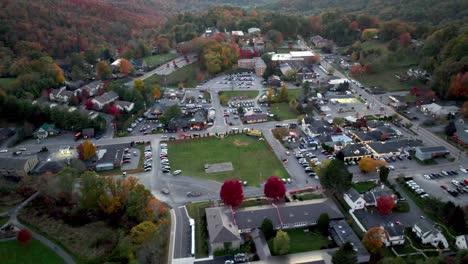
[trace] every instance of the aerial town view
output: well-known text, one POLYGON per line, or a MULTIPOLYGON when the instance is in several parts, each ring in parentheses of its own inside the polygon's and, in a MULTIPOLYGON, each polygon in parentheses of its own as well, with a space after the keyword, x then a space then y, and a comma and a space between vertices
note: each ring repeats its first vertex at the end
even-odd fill
POLYGON ((232 264, 237 263, 290 264, 468 264, 468 0, 389 0, 131 0, 0 0, 0 264, 232 264))

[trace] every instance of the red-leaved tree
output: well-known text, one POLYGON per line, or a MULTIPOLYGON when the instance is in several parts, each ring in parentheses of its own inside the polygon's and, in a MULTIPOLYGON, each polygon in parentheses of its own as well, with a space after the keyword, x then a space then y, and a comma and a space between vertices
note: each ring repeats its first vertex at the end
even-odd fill
POLYGON ((226 180, 221 187, 220 193, 220 197, 225 204, 234 207, 238 207, 242 202, 244 197, 243 196, 243 192, 242 185, 239 181, 235 180, 226 180))
POLYGON ((93 104, 92 100, 88 99, 84 102, 86 109, 91 110, 94 108, 94 102, 93 104))
POLYGON ((32 239, 32 235, 30 231, 26 229, 21 229, 17 234, 17 240, 20 244, 24 245, 28 244, 31 240, 32 239))
POLYGON ((386 196, 382 196, 377 199, 377 209, 380 214, 385 215, 386 215, 391 212, 395 204, 394 198, 390 195, 386 196))
POLYGON ((354 75, 358 75, 362 73, 363 69, 362 70, 362 65, 358 63, 353 64, 350 70, 350 74, 356 76, 354 75))
POLYGON ((411 41, 411 37, 410 33, 404 33, 399 36, 399 38, 400 46, 402 47, 406 47, 410 45, 411 41))
POLYGON ((266 197, 277 200, 282 198, 285 196, 286 190, 285 186, 282 180, 276 176, 271 176, 266 182, 264 188, 264 193, 266 197))

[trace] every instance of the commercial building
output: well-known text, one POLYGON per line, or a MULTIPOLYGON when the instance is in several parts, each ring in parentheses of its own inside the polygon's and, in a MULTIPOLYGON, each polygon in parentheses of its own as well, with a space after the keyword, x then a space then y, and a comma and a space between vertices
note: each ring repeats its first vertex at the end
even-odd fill
POLYGON ((443 157, 449 154, 449 152, 445 147, 441 146, 436 146, 434 147, 417 147, 416 150, 415 155, 419 160, 423 161, 428 160, 439 157, 443 157))
POLYGON ((254 70, 256 75, 259 76, 263 76, 264 73, 267 67, 264 61, 259 57, 254 57, 256 58, 248 59, 239 59, 238 62, 238 66, 239 68, 248 69, 254 70))

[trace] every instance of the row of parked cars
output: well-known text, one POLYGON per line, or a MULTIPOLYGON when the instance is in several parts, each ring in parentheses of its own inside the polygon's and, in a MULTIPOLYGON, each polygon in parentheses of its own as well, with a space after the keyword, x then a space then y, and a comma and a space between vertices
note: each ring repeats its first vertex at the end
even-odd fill
MULTIPOLYGON (((167 143, 160 143, 160 157, 161 171, 164 173, 170 173, 171 167, 170 168, 170 163, 168 157, 168 147, 167 143)), ((182 171, 180 170, 176 170, 171 174, 175 175, 179 175, 182 171)))
POLYGON ((445 190, 451 195, 454 197, 456 197, 460 194, 468 194, 468 179, 465 179, 463 182, 455 180, 452 180, 451 182, 453 186, 454 184, 454 189, 450 189, 446 186, 445 185, 441 185, 440 187, 445 190))
POLYGON ((457 172, 453 170, 449 171, 442 171, 439 173, 424 174, 423 177, 430 180, 431 179, 444 178, 442 177, 454 176, 458 175, 458 172, 457 172))
POLYGON ((412 179, 407 179, 405 183, 407 186, 409 188, 418 195, 422 198, 425 198, 430 196, 425 192, 423 188, 422 188, 412 179))
POLYGON ((147 172, 152 170, 152 165, 153 161, 152 156, 152 149, 151 145, 147 145, 145 146, 144 157, 144 170, 147 172))

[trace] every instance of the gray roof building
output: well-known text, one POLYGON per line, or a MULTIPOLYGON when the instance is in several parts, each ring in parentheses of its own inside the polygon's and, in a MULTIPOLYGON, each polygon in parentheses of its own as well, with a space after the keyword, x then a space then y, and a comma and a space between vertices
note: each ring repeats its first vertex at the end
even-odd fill
POLYGON ((370 258, 369 254, 362 244, 360 240, 345 220, 339 220, 335 221, 330 221, 330 231, 331 235, 336 243, 340 246, 349 241, 354 248, 357 254, 358 261, 359 263, 368 262, 370 258))
POLYGON ((124 144, 105 145, 97 146, 96 154, 97 158, 96 163, 96 170, 109 170, 113 169, 122 165, 122 160, 125 148, 130 148, 129 142, 124 144))
POLYGON ((207 228, 208 230, 210 241, 212 243, 221 243, 239 241, 241 240, 239 230, 226 215, 226 209, 222 207, 215 207, 213 208, 209 208, 205 209, 206 213, 207 228))
POLYGON ((402 236, 404 235, 405 227, 405 226, 401 224, 385 223, 387 224, 383 224, 382 226, 386 232, 391 237, 402 236))
POLYGON ((34 169, 38 162, 37 156, 33 155, 26 158, 16 158, 0 157, 0 176, 13 177, 23 177, 27 175, 30 171, 34 169))
POLYGON ((405 139, 403 140, 397 140, 382 142, 374 142, 368 143, 368 146, 373 150, 374 154, 382 155, 383 154, 392 154, 399 153, 404 149, 413 149, 413 148, 418 146, 422 146, 422 141, 418 140, 405 139))
POLYGON ((354 202, 358 200, 361 196, 360 195, 354 188, 350 188, 347 192, 343 193, 348 196, 350 200, 354 202))

